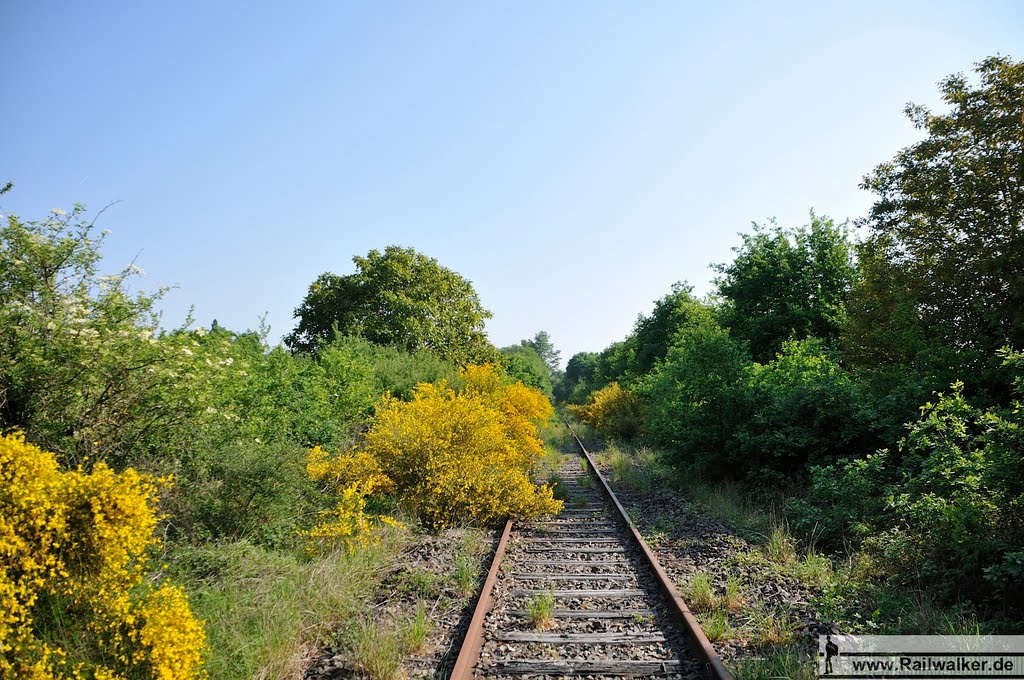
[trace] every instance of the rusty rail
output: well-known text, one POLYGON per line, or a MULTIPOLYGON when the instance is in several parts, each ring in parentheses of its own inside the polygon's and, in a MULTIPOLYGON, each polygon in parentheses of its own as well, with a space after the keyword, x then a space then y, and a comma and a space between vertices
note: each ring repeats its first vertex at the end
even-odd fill
POLYGON ((487 577, 483 586, 475 609, 450 677, 453 680, 457 679, 468 680, 473 677, 472 672, 479 658, 483 642, 483 625, 484 619, 491 607, 493 601, 492 594, 509 540, 513 523, 513 519, 509 518, 506 523, 494 555, 487 577))

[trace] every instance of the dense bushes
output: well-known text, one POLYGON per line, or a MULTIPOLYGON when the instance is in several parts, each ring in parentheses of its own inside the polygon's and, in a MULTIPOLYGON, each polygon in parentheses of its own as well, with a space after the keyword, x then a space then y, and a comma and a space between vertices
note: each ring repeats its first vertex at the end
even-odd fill
MULTIPOLYGON (((1020 584, 1024 535, 1024 479, 1021 475, 1021 453, 1024 443, 1024 420, 1019 400, 1006 409, 978 409, 966 401, 959 383, 926 406, 893 451, 884 450, 867 458, 815 468, 809 500, 791 504, 791 514, 806 526, 815 523, 831 529, 833 539, 846 533, 862 537, 867 548, 878 556, 893 579, 944 590, 941 595, 982 596, 994 593, 1018 602, 1024 594, 1020 584)), ((1007 366, 1015 369, 1017 390, 1024 391, 1024 359, 1021 354, 1004 354, 1007 366)))
POLYGON ((531 480, 532 467, 544 451, 536 432, 552 414, 550 402, 537 390, 519 383, 507 384, 492 365, 469 366, 461 374, 466 387, 457 391, 444 382, 418 385, 408 403, 385 395, 357 452, 344 453, 329 461, 314 449, 310 459, 310 472, 315 477, 328 480, 339 493, 339 505, 313 537, 326 540, 334 536, 349 542, 366 538, 373 524, 364 515, 365 497, 377 490, 394 490, 399 499, 413 508, 426 528, 439 530, 461 523, 492 524, 509 516, 532 517, 557 511, 561 506, 548 486, 537 487, 531 480))
POLYGON ((738 454, 747 470, 767 469, 789 478, 800 475, 808 466, 829 463, 853 451, 872 451, 880 442, 874 435, 875 410, 871 401, 853 376, 841 366, 816 338, 784 342, 779 354, 767 364, 748 364, 741 387, 745 393, 738 401, 748 405, 745 421, 735 423, 738 454))
POLYGON ((816 339, 786 342, 776 359, 764 365, 750 361, 743 348, 728 332, 712 322, 701 328, 681 334, 668 357, 642 384, 651 442, 669 451, 679 466, 692 468, 714 477, 738 479, 753 477, 777 486, 789 480, 797 481, 807 465, 831 463, 839 457, 875 443, 872 404, 851 375, 834 362, 816 339))

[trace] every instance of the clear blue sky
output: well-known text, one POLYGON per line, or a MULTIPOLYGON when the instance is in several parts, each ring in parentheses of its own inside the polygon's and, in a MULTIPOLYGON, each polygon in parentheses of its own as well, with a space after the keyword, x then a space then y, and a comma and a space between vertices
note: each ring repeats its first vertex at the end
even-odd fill
POLYGON ((164 303, 166 325, 179 323, 193 304, 198 324, 252 329, 266 312, 274 342, 293 327, 292 312, 317 274, 353 272, 352 256, 391 244, 415 247, 471 280, 494 317, 487 328, 495 345, 512 344, 545 328, 566 359, 579 350, 598 350, 628 334, 636 318, 678 280, 690 280, 702 294, 710 289, 710 263, 729 260, 738 232, 773 215, 787 225, 806 223, 809 209, 841 219, 863 216, 872 197, 857 188, 863 175, 918 137, 901 111, 907 101, 936 105, 938 80, 997 52, 1024 60, 1024 2, 580 2, 3 2, 0 9, 3 106, 0 113, 0 183, 12 180, 16 188, 0 199, 0 211, 32 220, 80 201, 95 210, 118 200, 99 223, 112 232, 105 249, 107 269, 116 270, 137 256, 145 288, 176 284, 164 303))

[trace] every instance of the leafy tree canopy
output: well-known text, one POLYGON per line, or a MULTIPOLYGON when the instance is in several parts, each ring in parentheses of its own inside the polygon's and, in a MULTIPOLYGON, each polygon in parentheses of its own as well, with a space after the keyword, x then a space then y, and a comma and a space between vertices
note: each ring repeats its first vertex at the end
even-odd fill
POLYGON ((558 401, 565 402, 582 403, 591 391, 591 385, 594 381, 599 359, 599 354, 592 352, 578 352, 568 361, 564 375, 556 387, 555 394, 558 401))
POLYGON ((713 313, 712 308, 693 297, 691 285, 678 281, 673 286, 670 293, 657 301, 650 315, 639 317, 634 328, 635 350, 631 372, 638 377, 648 373, 657 363, 665 358, 676 335, 685 326, 691 326, 706 317, 710 317, 713 313))
POLYGON ((892 161, 878 165, 861 186, 878 194, 865 225, 872 231, 859 252, 863 275, 854 296, 848 351, 854 360, 869 367, 902 362, 933 375, 939 385, 960 377, 1008 396, 1010 386, 996 376, 999 362, 995 351, 1003 346, 1024 347, 1024 143, 1024 62, 994 56, 976 64, 977 86, 961 74, 951 75, 939 84, 943 99, 950 107, 949 113, 937 114, 922 106, 908 104, 905 113, 928 137, 898 153, 892 161))
POLYGON ((778 353, 786 339, 802 339, 813 336, 829 342, 837 339, 845 319, 845 301, 856 273, 847 226, 811 212, 811 224, 793 229, 785 229, 771 220, 767 226, 754 224, 752 234, 742 234, 743 245, 735 249, 737 256, 732 263, 714 265, 721 275, 716 281, 720 294, 726 298, 722 320, 736 337, 746 340, 755 361, 766 363, 778 353))
POLYGON ((554 346, 550 339, 549 335, 546 331, 542 330, 536 334, 532 340, 522 340, 520 344, 525 347, 530 347, 538 354, 546 365, 549 373, 552 377, 557 376, 561 373, 560 366, 560 353, 554 346))
POLYGON ((363 337, 377 344, 398 347, 411 351, 426 349, 458 364, 496 359, 495 350, 486 337, 483 324, 492 314, 483 307, 470 281, 411 248, 388 246, 383 253, 374 249, 365 257, 354 256, 357 272, 346 276, 324 273, 312 283, 306 297, 294 313, 299 323, 284 342, 295 351, 314 353, 333 338, 336 332, 363 337))
POLYGON ((507 373, 511 378, 521 381, 528 387, 536 388, 550 398, 552 391, 552 383, 547 364, 532 346, 522 344, 501 348, 501 363, 507 373))

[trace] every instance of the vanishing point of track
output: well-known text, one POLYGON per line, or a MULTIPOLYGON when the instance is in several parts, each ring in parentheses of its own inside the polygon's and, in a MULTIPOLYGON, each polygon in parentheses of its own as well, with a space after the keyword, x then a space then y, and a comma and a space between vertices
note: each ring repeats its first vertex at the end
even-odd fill
POLYGON ((582 458, 563 461, 559 474, 569 493, 569 500, 559 516, 522 524, 507 522, 450 679, 539 677, 544 678, 632 678, 645 677, 730 680, 730 676, 666 574, 627 515, 575 433, 582 458), (554 627, 543 632, 528 625, 526 607, 531 599, 554 593, 554 627))

